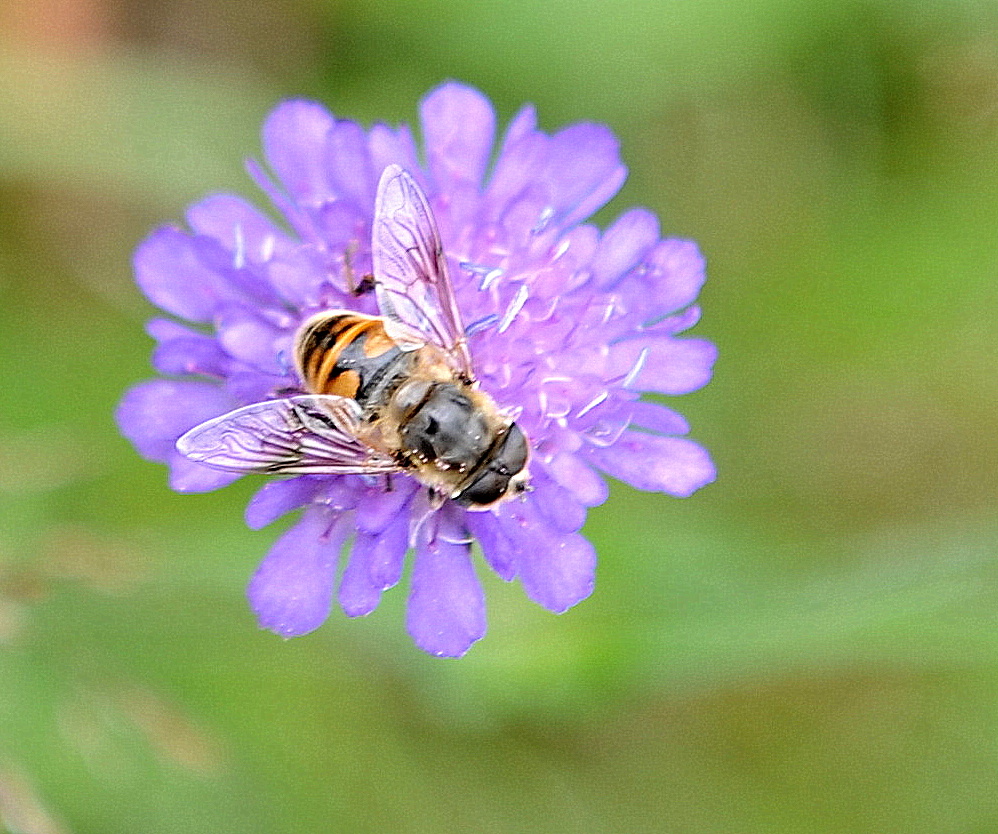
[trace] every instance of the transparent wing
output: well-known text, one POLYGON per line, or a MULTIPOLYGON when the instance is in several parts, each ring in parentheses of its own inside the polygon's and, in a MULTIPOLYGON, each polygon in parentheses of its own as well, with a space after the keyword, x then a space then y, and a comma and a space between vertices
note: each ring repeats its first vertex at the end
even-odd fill
POLYGON ((385 473, 400 469, 391 457, 360 442, 355 436, 360 415, 356 401, 342 397, 322 395, 303 395, 258 403, 243 407, 198 425, 179 438, 176 444, 178 451, 190 460, 221 470, 247 473, 314 474, 338 474, 385 473))
POLYGON ((465 332, 448 272, 439 232, 428 201, 419 186, 407 172, 398 165, 390 165, 383 172, 378 187, 373 225, 373 261, 376 295, 387 333, 403 350, 414 350, 430 343, 442 349, 453 368, 468 378, 474 378, 465 332))

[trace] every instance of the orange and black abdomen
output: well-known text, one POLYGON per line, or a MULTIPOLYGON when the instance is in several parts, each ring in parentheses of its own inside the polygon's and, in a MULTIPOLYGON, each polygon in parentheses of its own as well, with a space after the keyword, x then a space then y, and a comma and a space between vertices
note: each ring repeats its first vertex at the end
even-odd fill
POLYGON ((319 314, 306 321, 300 329, 295 342, 296 365, 307 390, 316 394, 327 394, 355 398, 363 406, 374 394, 381 394, 407 368, 410 356, 401 351, 385 332, 381 318, 348 311, 337 310, 319 314))

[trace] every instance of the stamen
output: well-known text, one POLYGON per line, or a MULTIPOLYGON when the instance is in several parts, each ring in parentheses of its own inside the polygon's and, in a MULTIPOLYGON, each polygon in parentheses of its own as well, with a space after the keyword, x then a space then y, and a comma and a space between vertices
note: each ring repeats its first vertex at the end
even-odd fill
POLYGON ((622 387, 626 388, 633 383, 643 368, 649 352, 649 347, 643 348, 634 364, 622 382, 622 387))
POLYGON ((494 325, 500 318, 495 314, 489 314, 477 320, 469 325, 465 328, 465 335, 470 337, 494 325))
POLYGON ((477 264, 470 262, 460 262, 460 268, 474 275, 481 276, 479 287, 482 291, 486 290, 500 278, 503 274, 503 270, 485 265, 477 264))
POLYGON ((579 410, 576 414, 576 418, 580 418, 595 408, 607 399, 609 395, 609 393, 605 391, 593 399, 579 410))
POLYGON ((531 234, 538 235, 544 231, 550 223, 553 218, 555 213, 553 207, 547 205, 541 212, 537 222, 531 230, 531 234))
POLYGON ((245 267, 245 242, 243 229, 242 225, 237 223, 234 228, 235 246, 233 261, 235 269, 240 270, 245 267))
POLYGON ((504 333, 521 310, 527 299, 529 292, 526 285, 521 285, 515 296, 504 314, 498 329, 498 333, 504 333))
POLYGON ((484 291, 494 284, 503 274, 503 269, 495 268, 485 274, 480 284, 480 289, 484 291))

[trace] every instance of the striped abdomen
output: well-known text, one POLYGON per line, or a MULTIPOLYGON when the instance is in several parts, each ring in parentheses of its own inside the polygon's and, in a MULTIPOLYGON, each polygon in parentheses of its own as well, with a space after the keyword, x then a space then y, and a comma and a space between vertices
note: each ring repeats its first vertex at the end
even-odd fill
POLYGON ((349 311, 337 310, 318 314, 307 320, 300 328, 295 343, 295 358, 298 371, 308 392, 318 394, 328 394, 353 398, 362 404, 383 402, 387 392, 408 369, 412 356, 401 351, 385 332, 381 318, 349 311))

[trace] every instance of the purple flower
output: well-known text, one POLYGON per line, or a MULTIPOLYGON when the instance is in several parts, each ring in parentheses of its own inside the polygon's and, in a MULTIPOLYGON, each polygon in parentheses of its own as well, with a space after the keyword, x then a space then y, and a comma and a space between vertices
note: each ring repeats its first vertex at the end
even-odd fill
POLYGON ((698 389, 709 380, 716 348, 704 339, 676 337, 699 320, 695 300, 703 281, 703 261, 693 242, 660 238, 657 218, 644 208, 627 211, 604 232, 582 222, 615 194, 626 177, 614 135, 604 126, 582 122, 550 135, 538 130, 532 106, 520 110, 494 153, 495 115, 489 102, 475 90, 450 82, 429 93, 420 108, 425 165, 409 130, 336 119, 318 104, 296 100, 278 105, 263 126, 263 144, 270 173, 250 162, 251 175, 283 217, 285 228, 236 195, 213 195, 188 209, 186 231, 171 225, 154 231, 135 254, 136 280, 149 299, 172 317, 151 320, 155 369, 166 376, 127 391, 116 413, 122 431, 146 458, 169 464, 171 487, 180 492, 211 491, 240 477, 186 460, 174 447, 178 438, 195 425, 244 405, 302 392, 291 358, 292 339, 301 321, 323 309, 352 309, 377 316, 374 294, 361 292, 360 277, 372 272, 371 229, 378 178, 391 163, 406 169, 426 192, 439 226, 480 387, 502 408, 511 409, 530 442, 530 493, 479 513, 447 500, 427 525, 427 489, 411 477, 353 475, 307 475, 265 482, 245 511, 248 526, 259 529, 291 510, 305 508, 298 522, 280 537, 249 583, 248 595, 261 625, 285 637, 311 632, 327 618, 335 595, 347 616, 367 615, 401 576, 407 551, 414 554, 406 625, 418 646, 434 655, 459 656, 486 633, 485 602, 473 563, 472 541, 477 541, 486 563, 506 581, 518 577, 530 599, 559 613, 591 594, 596 560, 592 545, 579 533, 588 510, 606 499, 605 473, 641 489, 685 497, 715 478, 706 450, 688 439, 685 418, 664 405, 641 399, 643 391, 674 396, 698 389))

